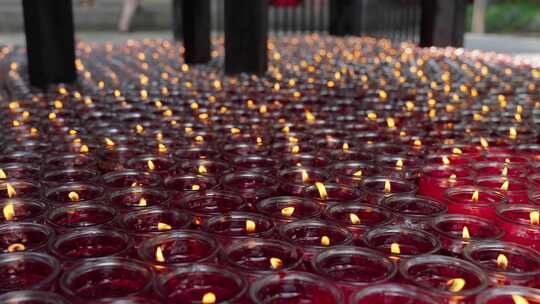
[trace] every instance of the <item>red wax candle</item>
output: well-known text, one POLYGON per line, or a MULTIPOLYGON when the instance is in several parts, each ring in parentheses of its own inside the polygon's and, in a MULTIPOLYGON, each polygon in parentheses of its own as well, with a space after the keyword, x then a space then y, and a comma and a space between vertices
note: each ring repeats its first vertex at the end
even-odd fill
POLYGON ((16 163, 9 163, 0 165, 0 170, 3 171, 5 176, 0 179, 6 179, 6 177, 10 179, 18 179, 25 180, 23 179, 36 180, 40 173, 40 168, 38 164, 16 163))
POLYGON ((214 216, 202 224, 202 230, 213 235, 223 244, 227 244, 234 241, 249 238, 255 238, 260 237, 264 238, 271 237, 275 229, 275 225, 271 218, 257 213, 243 212, 236 211, 214 216))
POLYGON ((368 286, 388 282, 394 277, 397 271, 396 264, 378 252, 367 249, 355 247, 344 246, 327 250, 312 258, 312 267, 315 273, 332 280, 343 293, 345 298, 349 298, 352 293, 368 286))
POLYGON ((447 213, 447 206, 441 202, 427 197, 408 194, 396 194, 383 199, 380 204, 393 212, 396 219, 395 223, 414 228, 425 229, 434 218, 447 213))
POLYGON ((221 176, 230 171, 230 168, 228 164, 223 162, 213 160, 205 159, 194 160, 186 161, 182 162, 180 166, 180 170, 187 173, 197 174, 202 175, 206 175, 221 176))
POLYGON ((274 178, 270 176, 252 172, 237 172, 228 174, 222 177, 221 182, 223 189, 240 195, 246 202, 250 209, 257 202, 262 199, 269 197, 275 194, 277 189, 277 182, 274 178))
POLYGON ((513 204, 526 204, 528 201, 528 187, 527 180, 522 178, 512 177, 490 176, 485 176, 477 178, 476 183, 479 186, 488 189, 501 192, 508 199, 508 203, 513 204))
POLYGON ((84 203, 89 202, 99 202, 103 200, 105 193, 104 188, 96 184, 84 183, 68 183, 61 186, 50 188, 45 191, 43 195, 45 199, 49 202, 53 204, 84 203))
POLYGON ((219 245, 215 238, 208 234, 190 230, 180 230, 175 232, 165 233, 144 241, 138 249, 138 255, 141 260, 154 266, 158 269, 164 269, 171 270, 180 265, 198 262, 214 262, 219 249, 219 245))
POLYGON ((216 187, 218 184, 217 180, 211 175, 196 175, 190 174, 188 175, 179 175, 167 177, 164 182, 164 187, 170 194, 172 200, 177 200, 181 199, 185 196, 194 193, 198 191, 203 191, 210 190, 216 187))
POLYGON ((65 154, 53 155, 48 157, 44 159, 43 167, 52 170, 56 169, 69 168, 88 168, 92 169, 97 167, 97 159, 92 156, 87 154, 71 153, 63 153, 65 154))
POLYGON ((176 169, 176 160, 170 157, 159 156, 151 155, 143 155, 131 159, 126 162, 126 167, 129 168, 146 172, 152 172, 157 174, 162 177, 166 177, 175 174, 176 169))
POLYGON ((419 180, 419 187, 418 194, 435 198, 441 200, 444 198, 443 194, 448 188, 473 185, 475 180, 470 175, 470 170, 468 167, 458 166, 436 165, 428 165, 422 169, 421 176, 419 180))
POLYGON ((342 303, 343 297, 341 293, 332 282, 328 281, 324 278, 310 273, 290 271, 290 272, 274 274, 263 277, 252 284, 249 292, 250 300, 255 303, 265 303, 269 304, 288 303, 310 303, 314 304, 335 303, 342 303))
POLYGON ((33 222, 42 222, 44 214, 48 211, 48 206, 44 203, 38 200, 20 198, 10 198, 6 199, 0 200, 0 209, 2 210, 2 214, 0 217, 0 223, 16 221, 33 222))
POLYGON ((278 166, 278 161, 272 157, 255 155, 247 155, 245 156, 238 156, 232 159, 232 166, 235 171, 247 171, 266 172, 273 173, 277 170, 278 166))
POLYGON ((59 281, 59 285, 63 293, 70 299, 77 301, 93 301, 106 298, 114 298, 147 294, 153 281, 153 275, 152 270, 145 264, 131 259, 106 257, 77 263, 65 271, 59 281))
POLYGON ((373 176, 375 177, 370 177, 363 180, 361 186, 365 193, 367 193, 367 201, 371 203, 376 204, 380 203, 384 198, 394 194, 415 194, 418 188, 414 183, 404 180, 391 177, 377 176, 373 176))
POLYGON ((466 167, 470 164, 470 160, 460 154, 444 153, 435 153, 427 156, 426 159, 426 164, 433 166, 440 165, 453 166, 466 167))
POLYGON ((348 187, 344 185, 332 183, 324 183, 316 182, 315 184, 304 189, 304 196, 318 203, 322 206, 327 206, 325 205, 346 202, 359 202, 364 198, 364 194, 353 188, 348 187))
POLYGON ((409 156, 382 155, 376 158, 376 163, 382 175, 386 175, 399 177, 408 180, 414 180, 419 177, 420 169, 424 163, 418 158, 409 156))
POLYGON ((173 201, 172 206, 173 207, 189 211, 194 215, 193 223, 198 226, 202 225, 203 222, 215 215, 237 210, 242 210, 245 206, 243 198, 233 193, 224 191, 214 190, 208 191, 200 191, 187 196, 178 201, 173 201))
POLYGON ((296 154, 290 154, 280 158, 282 167, 286 168, 295 167, 295 166, 300 167, 306 167, 323 168, 329 165, 330 161, 326 158, 322 156, 314 154, 304 153, 300 153, 296 154))
POLYGON ((39 198, 39 194, 41 193, 41 188, 39 184, 34 182, 22 180, 3 180, 0 184, 0 199, 13 198, 39 198))
POLYGON ((109 204, 119 209, 124 210, 131 210, 141 208, 145 208, 149 206, 166 206, 169 200, 169 195, 165 192, 159 190, 146 188, 133 187, 130 188, 113 192, 109 195, 109 204))
POLYGON ((476 176, 496 176, 519 177, 527 177, 528 172, 527 166, 522 164, 516 164, 501 162, 480 162, 473 165, 473 169, 476 176))
POLYGON ((16 252, 7 254, 0 255, 0 292, 5 293, 9 291, 22 290, 52 290, 55 284, 56 279, 60 271, 60 266, 58 261, 52 257, 41 253, 27 252, 16 252))
POLYGON ((517 285, 533 287, 537 287, 540 282, 540 254, 536 251, 530 248, 511 243, 500 241, 486 241, 484 242, 475 242, 466 247, 463 252, 465 258, 483 269, 488 275, 491 285, 517 285))
POLYGON ((481 188, 466 186, 468 187, 462 187, 450 188, 443 193, 445 200, 448 205, 448 214, 461 214, 479 216, 488 219, 495 219, 495 209, 500 205, 504 205, 507 203, 507 199, 501 193, 481 188))
POLYGON ((101 226, 113 223, 116 218, 117 214, 116 210, 114 208, 107 206, 98 204, 86 203, 78 203, 74 204, 66 205, 52 209, 48 212, 45 218, 45 222, 59 232, 64 232, 71 229, 86 227, 94 227, 101 226))
POLYGON ((354 304, 370 304, 374 303, 397 304, 401 304, 405 303, 410 304, 439 304, 440 300, 436 295, 426 290, 415 287, 411 285, 403 284, 382 284, 368 287, 352 295, 350 299, 349 303, 354 304))
POLYGON ((480 268, 473 264, 460 259, 450 257, 435 255, 429 256, 421 256, 412 258, 400 264, 400 274, 406 281, 419 287, 430 291, 437 295, 444 303, 474 303, 474 297, 488 287, 488 279, 485 273, 480 268))
MULTIPOLYGON (((126 163, 134 158, 139 157, 143 155, 144 151, 133 147, 119 146, 112 149, 108 149, 101 152, 100 159, 97 165, 99 169, 103 172, 109 172, 114 171, 123 170, 127 167, 126 163)), ((147 171, 146 167, 141 170, 147 171)))
POLYGON ((377 175, 378 169, 373 165, 368 164, 363 162, 353 161, 347 161, 345 162, 340 162, 333 165, 330 169, 332 173, 333 178, 337 183, 342 184, 353 187, 355 186, 359 186, 362 180, 368 177, 377 175))
POLYGON ((160 186, 162 182, 162 180, 160 176, 154 173, 132 170, 125 170, 121 171, 110 172, 102 176, 102 181, 104 186, 110 189, 118 190, 119 189, 132 187, 134 186, 148 188, 156 188, 160 186))
POLYGON ((301 196, 304 192, 305 188, 318 182, 323 183, 329 179, 329 175, 320 169, 305 167, 293 167, 295 168, 290 168, 279 171, 278 175, 279 183, 279 192, 285 195, 290 195, 301 196))
POLYGON ((55 233, 50 227, 34 223, 27 223, 22 222, 18 223, 9 223, 0 225, 0 252, 4 253, 20 251, 44 251, 45 247, 49 241, 54 237, 55 233))
POLYGON ((291 196, 280 196, 276 197, 272 197, 259 201, 256 206, 256 211, 272 218, 275 222, 284 223, 299 219, 314 219, 319 218, 322 212, 321 206, 314 201, 307 198, 291 196))
POLYGON ((231 144, 226 144, 223 149, 224 152, 223 157, 227 162, 239 156, 252 155, 268 155, 269 153, 268 147, 264 145, 259 145, 256 143, 235 143, 231 144))
POLYGON ((21 291, 14 291, 6 293, 0 296, 0 303, 24 303, 47 304, 70 304, 67 300, 61 296, 57 294, 52 292, 32 290, 23 290, 21 291))
POLYGON ((371 153, 357 149, 342 149, 330 151, 328 154, 330 158, 337 162, 345 162, 349 161, 365 163, 370 163, 375 159, 371 153))
POLYGON ((5 164, 14 163, 20 163, 38 165, 40 164, 42 160, 42 156, 39 154, 34 152, 22 151, 12 151, 14 152, 5 153, 4 152, 2 156, 0 156, 0 164, 5 165, 5 164))
POLYGON ((217 150, 210 147, 190 147, 176 150, 173 154, 176 158, 181 159, 187 159, 191 160, 202 159, 219 159, 220 151, 217 150))
POLYGON ((539 218, 540 208, 536 205, 517 205, 501 206, 497 208, 496 217, 496 222, 505 232, 503 240, 529 246, 540 251, 540 225, 539 218))
POLYGON ((46 171, 42 173, 40 180, 43 184, 49 187, 59 186, 67 183, 78 182, 95 182, 98 178, 99 173, 97 171, 89 169, 73 168, 64 169, 52 171, 46 171))
POLYGON ((247 285, 243 277, 238 274, 223 267, 209 264, 201 264, 195 263, 188 266, 176 268, 170 272, 161 274, 156 280, 155 287, 156 291, 163 301, 169 303, 213 303, 241 303, 243 297, 247 289, 247 285))
POLYGON ((536 288, 531 288, 515 286, 508 286, 506 287, 502 287, 492 288, 485 291, 478 296, 476 302, 478 304, 522 304, 540 304, 540 291, 536 288))

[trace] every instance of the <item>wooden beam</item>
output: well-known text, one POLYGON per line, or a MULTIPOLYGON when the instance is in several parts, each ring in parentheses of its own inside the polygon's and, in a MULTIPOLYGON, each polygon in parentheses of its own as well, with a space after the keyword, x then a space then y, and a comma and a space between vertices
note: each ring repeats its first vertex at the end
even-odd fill
POLYGON ((23 5, 24 25, 25 29, 29 76, 31 85, 44 88, 53 83, 72 83, 76 81, 74 31, 72 4, 71 0, 38 1, 34 0, 23 0, 23 5))
POLYGON ((182 15, 183 38, 185 50, 185 63, 206 63, 211 60, 210 50, 211 52, 210 29, 210 0, 183 0, 182 15))
POLYGON ((433 46, 443 47, 450 46, 461 47, 463 44, 465 26, 465 20, 466 0, 422 0, 421 26, 420 33, 420 45, 424 47, 433 46))
POLYGON ((330 0, 329 27, 329 33, 336 36, 355 35, 361 35, 362 31, 362 7, 363 1, 359 0, 330 0))
POLYGON ((268 39, 268 0, 225 0, 225 70, 227 74, 250 73, 259 74, 263 74, 267 71, 268 61, 267 41, 268 39))

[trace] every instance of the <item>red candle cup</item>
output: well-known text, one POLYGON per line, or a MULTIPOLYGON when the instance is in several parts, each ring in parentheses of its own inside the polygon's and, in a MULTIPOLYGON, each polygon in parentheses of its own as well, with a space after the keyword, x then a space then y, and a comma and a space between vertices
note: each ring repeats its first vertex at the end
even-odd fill
POLYGON ((103 201, 105 192, 103 187, 96 184, 82 183, 68 183, 61 186, 50 188, 46 190, 43 194, 44 199, 48 202, 55 204, 82 203, 93 202, 99 202, 103 201))
POLYGON ((499 241, 484 241, 482 242, 475 242, 465 247, 463 254, 466 259, 483 269, 488 275, 491 285, 516 285, 533 287, 537 287, 540 282, 540 254, 536 251, 527 247, 511 243, 499 241))
POLYGON ((236 193, 242 197, 251 209, 254 204, 262 199, 269 197, 275 194, 277 189, 277 183, 275 179, 267 175, 250 172, 238 172, 225 175, 221 180, 221 182, 223 189, 236 193))
POLYGON ((103 205, 90 203, 76 203, 62 206, 52 209, 48 212, 45 218, 45 223, 53 228, 58 232, 62 233, 72 229, 87 227, 95 227, 109 225, 115 221, 117 214, 116 210, 111 207, 103 205))
POLYGON ((312 259, 312 267, 315 273, 333 281, 343 293, 345 298, 349 298, 352 293, 371 285, 384 283, 390 281, 396 274, 397 268, 395 263, 378 252, 367 249, 355 247, 344 246, 330 249, 324 251, 312 259))
POLYGON ((125 170, 123 171, 119 171, 107 173, 102 176, 102 181, 103 185, 107 188, 116 190, 124 188, 135 187, 152 188, 156 188, 160 186, 162 182, 162 180, 160 176, 154 173, 145 172, 133 170, 125 170))
POLYGON ((241 273, 246 274, 248 279, 252 281, 259 277, 278 272, 288 271, 301 268, 303 258, 303 254, 302 250, 295 246, 285 242, 276 240, 251 238, 243 240, 232 244, 226 247, 222 252, 220 256, 221 262, 241 273))
POLYGON ((156 189, 146 188, 133 187, 126 189, 112 192, 109 196, 109 203, 119 209, 124 210, 131 210, 135 209, 146 208, 149 206, 166 206, 169 200, 169 195, 165 192, 156 189))
POLYGON ((379 176, 375 176, 364 179, 361 184, 361 187, 367 195, 367 201, 374 204, 378 204, 386 197, 396 194, 415 194, 418 188, 415 184, 406 180, 389 177, 379 176))
POLYGON ((97 162, 96 158, 88 154, 70 153, 65 153, 63 154, 53 155, 44 159, 43 167, 52 170, 56 169, 71 168, 94 168, 97 166, 97 162))
POLYGON ((268 155, 269 151, 268 146, 264 145, 259 145, 256 143, 234 143, 230 144, 226 144, 223 148, 224 153, 222 157, 227 161, 230 161, 235 158, 239 156, 252 155, 268 155))
POLYGON ((504 287, 491 288, 485 291, 478 295, 476 300, 476 304, 536 304, 540 303, 540 291, 536 288, 531 288, 515 286, 508 286, 504 287))
POLYGON ((146 172, 156 173, 157 174, 164 178, 171 175, 174 175, 176 170, 176 163, 175 159, 168 157, 152 155, 143 155, 133 158, 129 159, 126 163, 126 167, 128 168, 146 172))
POLYGON ((11 198, 9 199, 0 200, 0 208, 2 211, 2 216, 0 216, 0 223, 11 222, 42 222, 44 214, 48 211, 48 206, 44 203, 38 200, 28 199, 11 198))
POLYGON ((187 148, 181 149, 176 150, 173 154, 175 158, 182 159, 194 160, 199 159, 219 159, 221 153, 217 150, 209 147, 191 147, 187 148))
POLYGON ((440 242, 436 237, 429 233, 422 230, 408 228, 397 226, 385 226, 371 229, 365 233, 363 239, 367 247, 374 249, 387 255, 392 259, 397 261, 410 258, 414 256, 432 254, 438 252, 441 246, 440 242))
POLYGON ((340 184, 330 183, 322 183, 316 182, 315 184, 304 189, 304 196, 318 203, 323 206, 339 203, 358 202, 362 201, 364 197, 363 193, 360 192, 353 188, 348 187, 340 184))
POLYGON ((50 227, 34 223, 24 223, 11 223, 0 225, 0 252, 4 253, 20 251, 44 251, 48 241, 54 237, 55 233, 50 227))
POLYGON ((349 303, 354 304, 369 304, 374 303, 397 304, 407 303, 408 304, 440 304, 440 299, 435 295, 427 290, 418 288, 411 285, 403 284, 382 284, 368 287, 352 295, 350 299, 349 303))
POLYGON ((343 303, 343 297, 341 293, 333 283, 324 278, 310 273, 291 271, 289 272, 268 275, 254 282, 251 286, 249 292, 250 300, 254 303, 276 304, 281 303, 310 303, 314 304, 333 303, 343 303))
POLYGON ((287 223, 299 219, 315 219, 320 217, 322 210, 320 206, 316 202, 306 198, 291 196, 279 196, 269 198, 259 201, 256 205, 256 211, 272 218, 277 223, 287 223))
POLYGON ((455 215, 443 215, 433 220, 430 231, 437 235, 442 244, 443 250, 452 255, 461 256, 463 248, 471 243, 484 240, 495 240, 501 238, 505 232, 500 227, 494 224, 494 222, 479 217, 457 214, 455 215))
POLYGON ((5 151, 1 157, 0 155, 0 164, 4 165, 10 163, 20 163, 38 165, 42 162, 42 155, 34 152, 20 151, 14 151, 16 152, 12 152, 6 153, 5 151))
POLYGON ((499 192, 506 196, 509 204, 526 204, 528 201, 528 184, 526 179, 513 177, 489 176, 477 177, 476 184, 481 187, 499 192))
POLYGON ((40 168, 38 164, 18 163, 8 163, 0 166, 0 169, 4 176, 0 177, 0 179, 4 179, 8 178, 17 180, 15 179, 26 180, 24 179, 34 180, 38 177, 40 172, 40 168))
POLYGON ((303 153, 294 154, 286 155, 282 158, 281 165, 283 168, 298 167, 303 167, 324 168, 330 164, 330 160, 322 156, 314 154, 303 153))
POLYGON ((51 292, 41 291, 24 290, 20 291, 14 291, 6 293, 0 296, 0 303, 6 303, 31 304, 69 304, 69 302, 58 294, 51 292))
POLYGON ((436 199, 443 200, 443 193, 449 188, 464 186, 469 186, 474 184, 474 180, 470 175, 470 170, 468 167, 460 166, 434 165, 428 165, 422 169, 421 176, 419 180, 419 185, 418 194, 435 198, 436 199))
POLYGON ((366 163, 373 162, 374 158, 373 154, 368 152, 356 149, 342 149, 336 150, 328 152, 329 157, 336 162, 346 162, 350 161, 357 162, 366 163))
POLYGON ((213 216, 232 211, 241 210, 245 209, 245 204, 243 198, 234 193, 216 190, 212 190, 208 191, 202 191, 191 194, 178 201, 174 201, 172 207, 186 210, 193 214, 193 223, 198 226, 202 225, 204 222, 213 216))
POLYGON ((478 160, 482 162, 498 162, 502 163, 515 164, 528 165, 529 159, 530 158, 519 156, 513 153, 487 153, 483 155, 478 159, 478 160))
POLYGON ((52 171, 46 171, 41 174, 40 180, 45 186, 50 187, 60 186, 64 184, 70 183, 95 182, 98 178, 99 174, 96 170, 77 168, 67 168, 69 169, 64 169, 52 171))
POLYGON ((161 274, 155 281, 155 290, 164 302, 169 303, 242 303, 242 299, 247 289, 247 284, 242 276, 221 266, 195 263, 185 267, 180 267, 176 268, 170 272, 161 274))
POLYGON ((216 257, 219 249, 219 244, 211 235, 197 231, 185 230, 174 231, 176 232, 165 233, 144 241, 138 249, 138 255, 141 260, 156 267, 159 270, 171 270, 180 265, 198 262, 215 262, 216 257))
MULTIPOLYGON (((105 173, 107 172, 123 170, 127 167, 126 164, 131 159, 140 157, 145 151, 132 147, 122 146, 118 146, 111 149, 104 149, 100 154, 100 160, 97 165, 100 171, 105 173)), ((147 171, 148 166, 142 169, 143 171, 147 171)))
POLYGON ((184 172, 193 174, 204 175, 221 176, 225 174, 231 170, 228 164, 223 162, 213 160, 205 159, 199 159, 197 160, 185 161, 180 164, 180 170, 184 172))
POLYGON ((178 175, 166 178, 164 182, 164 187, 170 194, 172 200, 178 200, 190 194, 192 194, 198 191, 205 191, 210 190, 217 187, 218 183, 214 177, 207 175, 206 176, 200 175, 178 175))
POLYGON ((429 256, 421 256, 412 258, 400 264, 400 274, 406 281, 419 287, 430 291, 437 295, 444 303, 474 303, 474 299, 476 295, 484 290, 488 287, 488 279, 484 271, 472 263, 459 259, 450 257, 435 255, 429 256))
POLYGON ((237 172, 244 171, 249 171, 274 173, 277 169, 278 165, 278 161, 275 159, 270 157, 257 155, 248 155, 246 156, 239 156, 232 159, 232 165, 233 169, 237 172))
POLYGON ((446 204, 428 197, 406 194, 397 194, 384 198, 380 204, 393 212, 396 218, 395 222, 398 224, 413 228, 425 229, 432 220, 437 217, 447 213, 447 208, 446 204))
POLYGON ((15 198, 38 198, 41 191, 41 188, 39 184, 34 182, 22 180, 5 180, 0 183, 0 199, 15 198))
POLYGON ((408 180, 414 180, 418 178, 420 173, 420 169, 423 165, 422 161, 418 158, 407 156, 382 155, 376 158, 376 163, 382 175, 394 176, 408 180))
POLYGON ((212 217, 202 225, 202 230, 213 235, 224 245, 234 241, 249 238, 256 238, 260 237, 265 238, 271 237, 275 229, 275 225, 271 218, 261 214, 235 211, 212 217))
POLYGON ((529 246, 537 250, 540 250, 540 224, 539 219, 540 207, 536 205, 517 205, 500 206, 497 208, 496 215, 496 223, 506 232, 502 239, 506 241, 521 244, 525 246, 529 246))
POLYGON ((451 166, 468 167, 471 163, 470 159, 464 157, 459 154, 445 153, 437 153, 435 154, 431 154, 426 157, 426 164, 431 166, 442 165, 451 166))
POLYGON ((347 161, 345 162, 340 162, 335 164, 330 168, 334 181, 338 183, 353 187, 359 186, 362 180, 368 177, 377 175, 378 169, 374 166, 363 162, 355 161, 347 161))
POLYGON ((106 298, 115 298, 140 295, 148 293, 154 277, 151 269, 147 265, 131 259, 106 257, 77 263, 65 271, 59 281, 60 288, 67 297, 75 301, 93 301, 106 298))
POLYGON ((305 188, 316 183, 316 182, 323 183, 329 179, 329 175, 320 169, 305 167, 294 167, 279 171, 278 175, 279 183, 279 192, 286 195, 301 196, 304 192, 305 188))
POLYGON ((57 277, 60 272, 60 266, 58 261, 52 257, 41 253, 29 252, 17 252, 0 255, 0 293, 5 293, 10 291, 23 290, 38 290, 49 291, 53 289, 57 277))
POLYGON ((480 162, 473 165, 473 169, 476 176, 497 176, 518 177, 525 178, 528 174, 528 170, 526 165, 520 164, 514 164, 502 162, 480 162))
POLYGON ((492 220, 495 218, 495 211, 498 206, 507 204, 507 199, 500 192, 474 187, 467 186, 463 187, 450 188, 445 191, 443 195, 448 205, 448 214, 461 214, 477 216, 492 220))

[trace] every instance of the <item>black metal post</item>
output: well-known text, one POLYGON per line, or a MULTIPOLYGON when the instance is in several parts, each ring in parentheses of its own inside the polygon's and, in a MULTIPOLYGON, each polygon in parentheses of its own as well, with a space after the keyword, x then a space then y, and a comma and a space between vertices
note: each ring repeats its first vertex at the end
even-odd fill
POLYGON ((76 81, 74 31, 72 4, 71 0, 40 1, 32 0, 23 0, 24 25, 25 29, 29 76, 31 85, 44 88, 53 83, 71 83, 76 81))
POLYGON ((463 46, 466 3, 466 0, 454 0, 450 1, 444 0, 422 0, 421 24, 420 33, 420 45, 425 47, 430 46, 439 46, 437 47, 454 46, 459 47, 463 46))
POLYGON ((210 34, 210 0, 183 0, 182 15, 183 38, 185 50, 185 63, 205 63, 211 60, 210 51, 211 47, 210 34))
POLYGON ((267 40, 268 38, 268 0, 225 0, 225 70, 227 74, 250 73, 259 74, 263 74, 267 71, 268 61, 267 40))
POLYGON ((181 41, 183 37, 183 33, 182 20, 183 20, 182 15, 183 0, 173 0, 172 3, 172 20, 173 32, 173 36, 176 41, 181 41))
POLYGON ((339 36, 350 35, 359 35, 362 31, 362 0, 330 0, 329 29, 329 34, 339 36))

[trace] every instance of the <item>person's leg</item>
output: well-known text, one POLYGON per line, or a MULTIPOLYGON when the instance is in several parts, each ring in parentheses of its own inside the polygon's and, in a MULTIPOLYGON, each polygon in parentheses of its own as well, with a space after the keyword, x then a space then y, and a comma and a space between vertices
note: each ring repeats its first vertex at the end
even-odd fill
POLYGON ((124 32, 128 31, 130 26, 131 20, 136 11, 140 4, 140 0, 124 0, 123 2, 123 6, 118 26, 118 30, 124 32))

